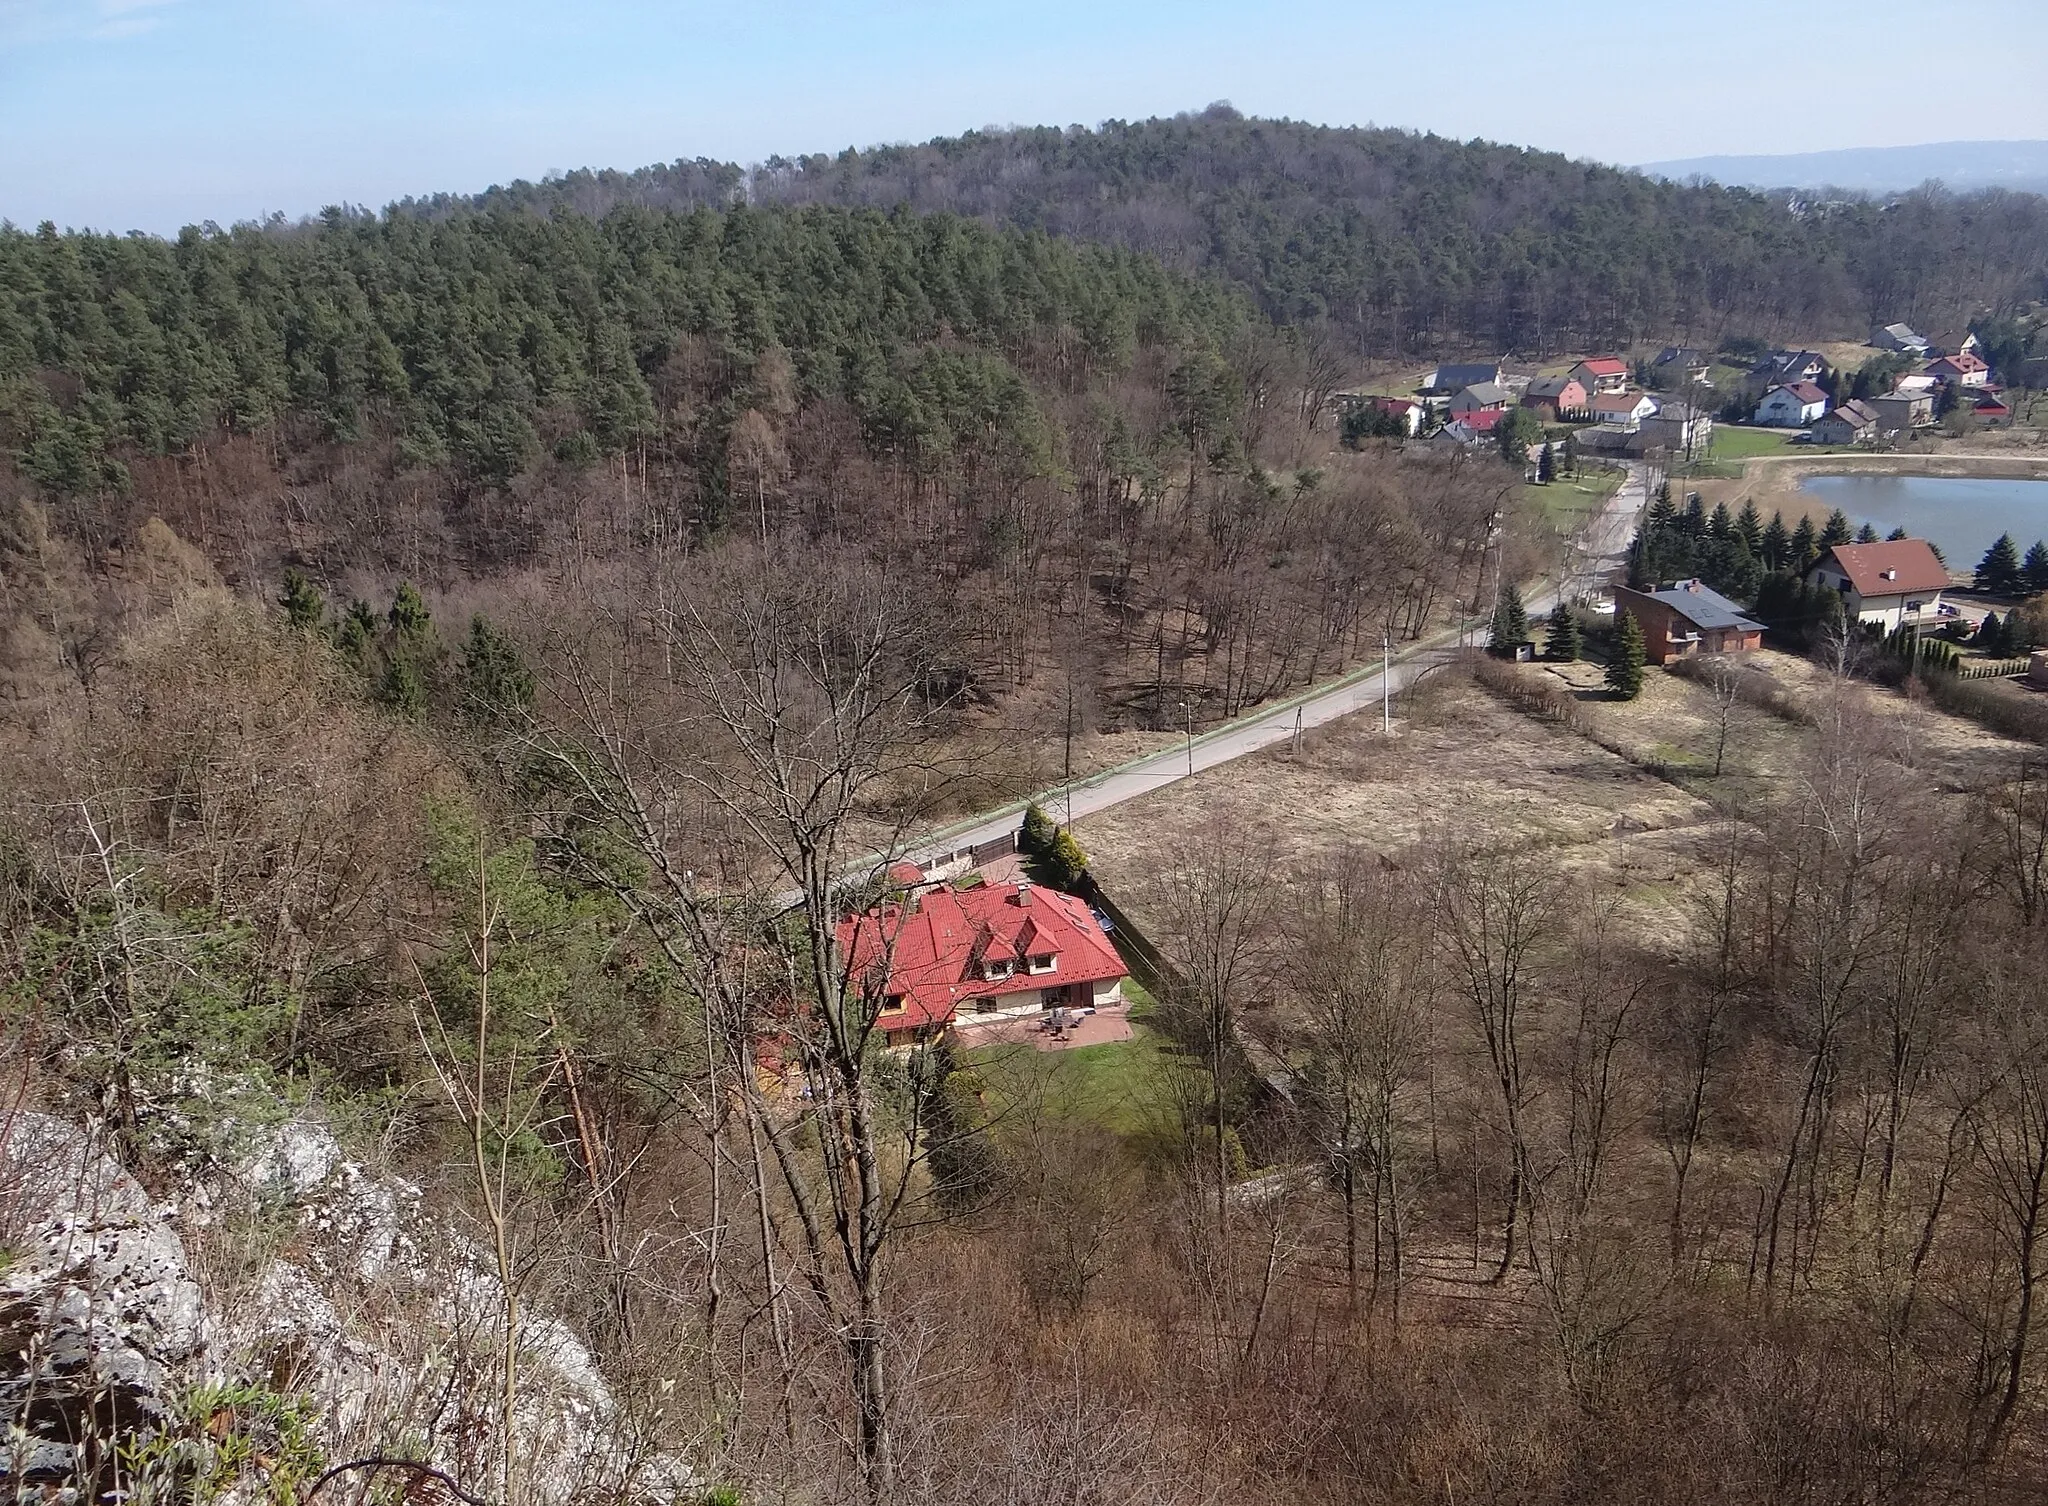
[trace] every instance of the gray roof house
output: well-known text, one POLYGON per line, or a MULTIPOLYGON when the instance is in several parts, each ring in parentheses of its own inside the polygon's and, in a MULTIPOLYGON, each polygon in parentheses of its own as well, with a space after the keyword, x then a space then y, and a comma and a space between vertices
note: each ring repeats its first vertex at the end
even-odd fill
POLYGON ((1928 349, 1928 341, 1904 323, 1894 323, 1882 327, 1873 333, 1870 343, 1879 349, 1916 354, 1925 354, 1928 349))
POLYGON ((1477 384, 1500 384, 1502 376, 1501 363, 1497 360, 1483 363, 1443 364, 1436 368, 1427 384, 1429 390, 1440 392, 1457 392, 1477 384))

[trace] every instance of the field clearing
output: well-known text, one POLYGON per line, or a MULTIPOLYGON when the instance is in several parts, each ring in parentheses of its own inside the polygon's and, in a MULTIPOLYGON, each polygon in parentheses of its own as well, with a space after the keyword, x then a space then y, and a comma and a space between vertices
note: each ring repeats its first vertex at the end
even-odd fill
MULTIPOLYGON (((1550 850, 1560 871, 1604 893, 1638 934, 1675 938, 1709 865, 1706 854, 1725 811, 1756 811, 1769 801, 1798 800, 1803 783, 1817 777, 1814 727, 1740 700, 1729 710, 1722 773, 1713 773, 1722 713, 1707 687, 1652 667, 1635 702, 1608 700, 1599 664, 1525 666, 1523 674, 1560 678, 1578 695, 1583 733, 1525 714, 1452 671, 1404 707, 1390 739, 1367 714, 1312 733, 1299 755, 1277 748, 1078 822, 1075 829, 1104 887, 1142 918, 1147 885, 1157 873, 1226 835, 1256 843, 1278 871, 1302 867, 1349 847, 1365 847, 1400 867, 1414 864, 1431 844, 1479 839, 1502 850, 1550 850)), ((1836 697, 1878 750, 1945 790, 1972 789, 2040 751, 1896 692, 1836 677, 1802 658, 1766 652, 1747 656, 1739 668, 1761 688, 1784 691, 1820 719, 1836 697)))
POLYGON ((1714 815, 1711 805, 1574 732, 1525 716, 1467 680, 1445 678, 1409 700, 1390 739, 1368 714, 1311 733, 1298 756, 1283 748, 1247 758, 1076 823, 1076 832, 1102 885, 1142 913, 1144 888, 1153 875, 1226 833, 1251 840, 1270 853, 1275 868, 1306 866, 1349 846, 1363 846, 1397 863, 1414 862, 1416 850, 1437 841, 1461 842, 1482 833, 1499 845, 1558 851, 1560 863, 1613 883, 1639 901, 1662 905, 1671 897, 1657 892, 1677 871, 1669 855, 1688 846, 1714 815))

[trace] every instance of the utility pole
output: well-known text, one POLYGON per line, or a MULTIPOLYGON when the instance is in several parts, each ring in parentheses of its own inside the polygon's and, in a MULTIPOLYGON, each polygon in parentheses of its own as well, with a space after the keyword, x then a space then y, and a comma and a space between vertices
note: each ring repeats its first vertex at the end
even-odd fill
POLYGON ((1298 757, 1301 751, 1303 728, 1304 709, 1298 705, 1296 715, 1292 743, 1292 753, 1298 757))
POLYGON ((1065 808, 1065 827, 1070 830, 1072 822, 1072 784, 1073 694, 1071 672, 1068 674, 1066 688, 1065 744, 1063 785, 1065 808))
POLYGON ((1382 674, 1383 696, 1383 735, 1391 735, 1391 680, 1392 668, 1390 627, 1383 630, 1383 665, 1382 674))
POLYGON ((1192 778, 1194 771, 1194 744, 1192 728, 1192 712, 1189 703, 1182 701, 1181 706, 1185 718, 1187 738, 1187 775, 1192 778))

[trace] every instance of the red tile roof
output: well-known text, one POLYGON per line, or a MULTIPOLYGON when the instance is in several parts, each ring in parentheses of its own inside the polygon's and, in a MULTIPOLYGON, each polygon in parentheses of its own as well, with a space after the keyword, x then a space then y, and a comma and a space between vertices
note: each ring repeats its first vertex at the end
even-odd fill
POLYGON ((1474 433, 1488 433, 1498 426, 1506 416, 1505 411, 1500 409, 1480 409, 1458 415, 1453 421, 1462 424, 1474 433))
POLYGON ((1951 584, 1948 571, 1924 539, 1908 539, 1865 544, 1837 545, 1822 555, 1814 569, 1832 560, 1860 597, 1887 596, 1913 592, 1943 590, 1951 584))
POLYGON ((963 891, 940 889, 907 906, 889 905, 840 923, 837 942, 855 983, 885 997, 901 996, 902 1009, 886 1011, 879 1022, 887 1032, 946 1024, 968 1000, 1124 977, 1125 965, 1084 900, 1033 884, 1000 884, 963 891), (983 961, 1014 962, 1046 954, 1056 958, 1052 971, 996 980, 983 977, 983 961))
POLYGON ((1582 369, 1596 376, 1606 376, 1625 375, 1629 369, 1627 363, 1619 358, 1609 357, 1594 357, 1581 361, 1575 369, 1582 369))
POLYGON ((1987 364, 1973 352, 1964 352, 1959 355, 1944 357, 1931 362, 1923 369, 1929 374, 1939 376, 1960 376, 1989 370, 1987 364))
POLYGON ((1371 406, 1380 411, 1398 415, 1404 415, 1416 407, 1416 403, 1410 399, 1383 396, 1371 398, 1371 406))
POLYGON ((1783 389, 1793 395, 1801 404, 1824 403, 1828 401, 1828 394, 1814 383, 1804 381, 1785 384, 1783 389))

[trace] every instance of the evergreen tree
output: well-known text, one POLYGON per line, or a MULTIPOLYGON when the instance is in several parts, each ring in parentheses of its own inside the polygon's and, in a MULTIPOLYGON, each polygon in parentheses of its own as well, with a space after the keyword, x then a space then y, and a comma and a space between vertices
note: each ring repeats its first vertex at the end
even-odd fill
POLYGON ((2018 593, 2023 583, 2022 565, 2015 541, 2009 533, 2002 533, 1981 559, 1974 573, 1974 583, 1977 589, 1994 594, 2009 595, 2018 593))
POLYGON ((1733 520, 1725 503, 1717 503, 1707 522, 1707 535, 1712 539, 1719 542, 1727 542, 1733 538, 1733 520))
POLYGON ((1901 541, 1910 537, 1908 531, 1902 526, 1897 526, 1886 537, 1886 541, 1901 541))
POLYGON ((1565 436, 1562 447, 1562 462, 1566 474, 1576 476, 1578 469, 1578 451, 1576 430, 1565 436))
POLYGON ((2030 596, 2048 592, 2048 542, 2037 540, 2026 553, 2021 568, 2025 589, 2030 596))
POLYGON ((377 622, 376 615, 368 603, 359 598, 352 601, 343 617, 338 634, 337 644, 341 651, 361 668, 367 670, 370 666, 370 655, 375 641, 377 622))
POLYGON ((1547 636, 1546 657, 1555 662, 1575 662, 1580 658, 1583 646, 1581 631, 1576 617, 1567 605, 1560 602, 1549 615, 1547 636))
POLYGON ((408 646, 425 644, 430 623, 430 614, 418 589, 407 581, 398 587, 388 614, 388 620, 396 636, 408 646))
POLYGON ((1693 491, 1688 496, 1685 508, 1680 520, 1680 526, 1685 533, 1696 540, 1707 534, 1707 521, 1701 494, 1693 491))
MULTIPOLYGON (((1752 556, 1760 556, 1762 549, 1765 532, 1759 512, 1753 500, 1745 499, 1735 521, 1734 527, 1736 535, 1743 541, 1745 547, 1752 556)), ((1782 538, 1782 523, 1779 531, 1782 538)))
POLYGON ((426 708, 427 694, 424 678, 410 656, 396 655, 388 659, 377 687, 378 699, 408 718, 417 719, 423 715, 426 708))
POLYGON ((516 644, 498 630, 481 614, 474 615, 462 656, 463 710, 473 721, 486 724, 516 720, 531 708, 535 689, 534 678, 516 644))
POLYGON ((1667 478, 1660 486, 1646 514, 1646 525, 1653 530, 1669 529, 1677 519, 1677 512, 1672 501, 1670 484, 1667 478))
POLYGON ((1972 646, 1989 655, 1996 656, 1999 650, 2003 625, 2002 620, 1997 612, 1988 612, 1980 620, 1970 640, 1972 646))
POLYGON ((1644 668, 1646 660, 1646 643, 1640 627, 1631 613, 1623 612, 1618 620, 1613 649, 1606 669, 1605 680, 1612 693, 1620 700, 1633 700, 1640 694, 1644 681, 1644 668))
POLYGON ((1018 850, 1029 860, 1050 852, 1058 832, 1057 826, 1040 806, 1034 803, 1028 806, 1024 814, 1018 837, 1018 850))
POLYGON ((2015 608, 2007 613, 2002 629, 2001 644, 2003 653, 2008 657, 2028 654, 2035 646, 2031 633, 2019 610, 2015 608))
POLYGON ((1512 656, 1520 646, 1529 641, 1527 614, 1518 589, 1511 581, 1502 588, 1491 623, 1489 650, 1497 655, 1512 656))
POLYGON ((298 569, 288 569, 284 578, 283 588, 278 600, 291 627, 302 632, 317 631, 324 615, 324 600, 319 592, 298 569))
POLYGON ((1802 517, 1789 542, 1786 559, 1786 568, 1796 575, 1803 575, 1819 556, 1820 551, 1811 517, 1802 517))
POLYGON ((1849 543, 1852 537, 1851 525, 1844 512, 1838 508, 1830 512, 1819 535, 1819 544, 1823 549, 1849 543))
POLYGON ((1854 541, 1859 544, 1868 544, 1878 542, 1880 536, 1872 524, 1866 522, 1857 530, 1854 541))
POLYGON ((1774 512, 1773 517, 1763 530, 1761 545, 1759 551, 1763 565, 1770 570, 1777 570, 1786 566, 1791 548, 1791 538, 1783 522, 1782 512, 1774 512))
POLYGON ((1550 484, 1556 477, 1555 444, 1545 443, 1539 453, 1537 469, 1537 480, 1539 484, 1550 484))

